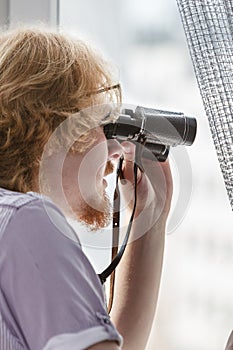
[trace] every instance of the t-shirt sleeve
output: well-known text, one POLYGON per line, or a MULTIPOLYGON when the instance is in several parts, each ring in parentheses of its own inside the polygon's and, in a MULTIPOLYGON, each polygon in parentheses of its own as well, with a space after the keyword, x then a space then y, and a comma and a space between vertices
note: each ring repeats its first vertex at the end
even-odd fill
POLYGON ((45 209, 42 201, 38 200, 26 205, 18 210, 8 225, 1 241, 2 256, 0 281, 1 291, 9 312, 1 310, 8 324, 26 348, 33 350, 42 350, 85 349, 96 343, 107 340, 121 343, 122 339, 112 323, 107 312, 102 287, 90 263, 83 252, 78 241, 74 241, 67 237, 67 232, 72 229, 62 214, 51 204, 47 204, 45 209))

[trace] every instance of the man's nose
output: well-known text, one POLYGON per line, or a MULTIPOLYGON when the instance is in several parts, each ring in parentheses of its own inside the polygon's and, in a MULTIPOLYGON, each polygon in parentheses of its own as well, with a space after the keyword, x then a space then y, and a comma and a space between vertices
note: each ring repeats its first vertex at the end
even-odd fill
POLYGON ((123 149, 121 145, 117 140, 113 139, 109 139, 108 141, 107 139, 108 153, 108 159, 111 160, 118 160, 121 156, 123 153, 123 149))

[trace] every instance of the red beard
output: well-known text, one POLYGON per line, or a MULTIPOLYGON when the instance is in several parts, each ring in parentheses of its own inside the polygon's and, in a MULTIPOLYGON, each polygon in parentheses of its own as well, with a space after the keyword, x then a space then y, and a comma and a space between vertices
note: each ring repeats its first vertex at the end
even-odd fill
MULTIPOLYGON (((103 193, 103 200, 101 204, 101 210, 98 210, 94 208, 84 201, 82 203, 79 208, 75 209, 76 208, 72 208, 73 213, 74 215, 74 219, 79 220, 90 228, 91 231, 96 231, 109 225, 112 219, 112 207, 111 202, 106 192, 104 190, 103 193)), ((108 161, 106 165, 105 171, 104 175, 106 176, 112 173, 114 173, 113 172, 115 168, 114 164, 110 161, 108 161)))

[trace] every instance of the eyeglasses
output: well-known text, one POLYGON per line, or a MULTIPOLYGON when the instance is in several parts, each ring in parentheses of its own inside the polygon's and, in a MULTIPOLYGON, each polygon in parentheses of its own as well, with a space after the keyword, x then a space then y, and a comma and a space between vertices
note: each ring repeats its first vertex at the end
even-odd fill
POLYGON ((89 93, 88 96, 90 96, 94 94, 97 94, 109 91, 115 89, 119 89, 121 92, 121 86, 119 83, 108 87, 102 88, 96 91, 89 93))

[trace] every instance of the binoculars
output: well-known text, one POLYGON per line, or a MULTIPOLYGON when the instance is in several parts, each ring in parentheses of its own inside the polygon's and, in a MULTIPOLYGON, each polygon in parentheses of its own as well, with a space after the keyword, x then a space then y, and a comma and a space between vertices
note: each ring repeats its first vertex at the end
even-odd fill
POLYGON ((131 109, 123 109, 115 122, 108 123, 104 127, 104 132, 107 139, 116 139, 120 142, 126 141, 130 141, 144 145, 145 154, 141 156, 148 158, 155 157, 157 160, 162 162, 166 160, 171 146, 186 145, 192 145, 195 139, 197 126, 196 118, 189 117, 179 112, 174 112, 137 106, 135 110, 131 109))

